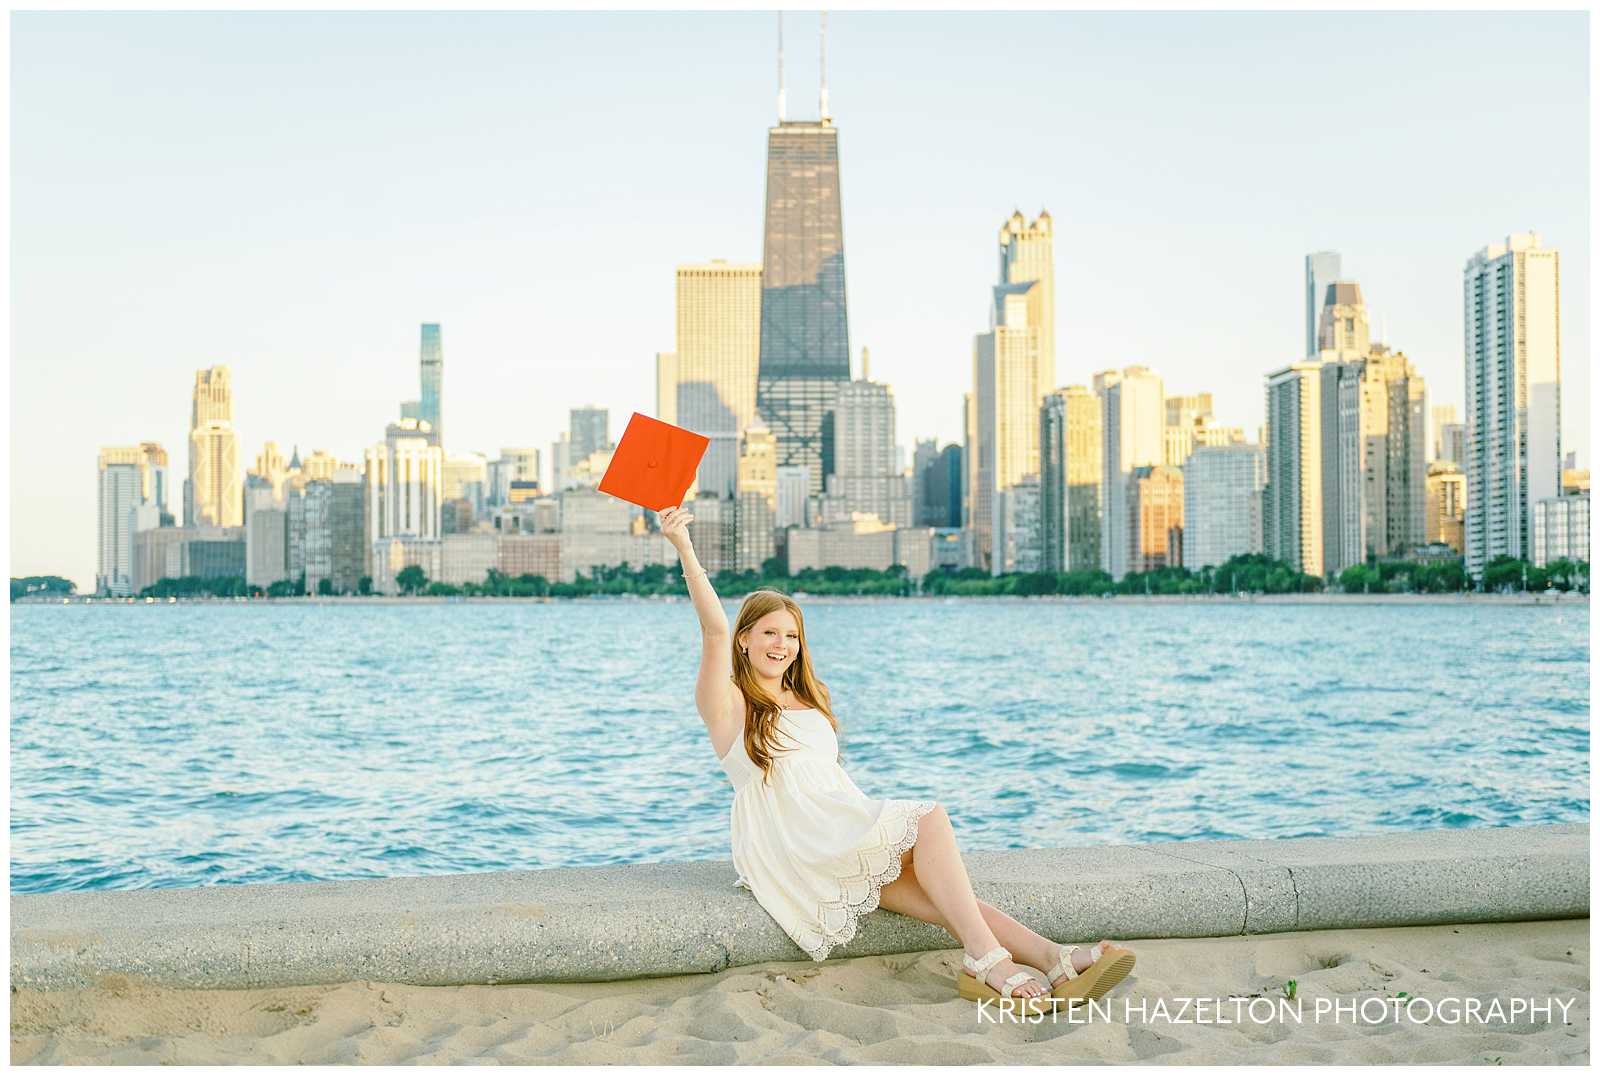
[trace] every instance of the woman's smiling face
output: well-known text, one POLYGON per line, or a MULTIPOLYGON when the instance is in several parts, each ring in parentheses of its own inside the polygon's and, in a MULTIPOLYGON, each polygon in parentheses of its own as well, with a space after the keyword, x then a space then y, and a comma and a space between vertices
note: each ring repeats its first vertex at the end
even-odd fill
POLYGON ((800 647, 798 624, 793 614, 786 609, 778 609, 757 620, 748 633, 744 641, 752 667, 759 676, 779 679, 798 656, 800 647))

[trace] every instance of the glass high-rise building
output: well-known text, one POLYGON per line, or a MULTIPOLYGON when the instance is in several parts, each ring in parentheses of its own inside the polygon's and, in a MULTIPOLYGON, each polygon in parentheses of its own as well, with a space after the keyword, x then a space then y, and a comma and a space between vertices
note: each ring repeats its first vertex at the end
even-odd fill
POLYGON ((431 424, 435 444, 442 444, 442 345, 440 325, 436 323, 422 323, 421 328, 420 365, 421 395, 419 417, 431 424))
POLYGON ((1561 492, 1559 254, 1541 245, 1537 232, 1510 234, 1504 242, 1484 247, 1466 262, 1463 279, 1465 325, 1466 425, 1464 470, 1467 477, 1464 532, 1466 570, 1476 580, 1493 557, 1503 555, 1527 559, 1534 555, 1534 505, 1561 492))
POLYGON ((759 351, 756 408, 776 436, 779 466, 808 466, 811 494, 820 493, 834 468, 832 417, 838 388, 850 380, 850 369, 837 131, 827 118, 815 121, 783 121, 769 130, 766 180, 759 351))

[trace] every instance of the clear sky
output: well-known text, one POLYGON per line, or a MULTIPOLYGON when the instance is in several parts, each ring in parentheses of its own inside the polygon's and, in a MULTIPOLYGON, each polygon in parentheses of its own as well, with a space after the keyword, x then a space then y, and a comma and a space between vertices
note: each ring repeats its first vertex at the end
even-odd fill
MULTIPOLYGON (((418 324, 443 323, 446 447, 486 452, 529 443, 547 454, 573 405, 609 406, 614 437, 633 410, 654 411, 653 353, 673 347, 673 266, 714 257, 760 262, 765 135, 775 116, 775 18, 771 14, 58 13, 12 15, 12 575, 60 573, 90 589, 95 571, 95 460, 99 446, 157 440, 169 450, 178 513, 194 370, 230 364, 245 467, 269 440, 354 461, 417 392, 418 324)), ((840 134, 851 343, 898 399, 899 439, 959 440, 974 335, 986 328, 999 225, 1014 210, 1049 209, 1056 224, 1058 381, 1084 383, 1095 370, 1141 362, 1161 373, 1170 394, 1213 391, 1219 420, 1255 431, 1263 416, 1263 376, 1303 350, 1303 254, 1338 249, 1389 343, 1415 359, 1435 404, 1463 402, 1461 266, 1479 248, 1530 228, 1562 253, 1563 443, 1589 465, 1588 15, 1462 13, 838 13, 829 16, 829 103, 840 134)), ((790 119, 816 115, 816 17, 787 17, 790 119)))

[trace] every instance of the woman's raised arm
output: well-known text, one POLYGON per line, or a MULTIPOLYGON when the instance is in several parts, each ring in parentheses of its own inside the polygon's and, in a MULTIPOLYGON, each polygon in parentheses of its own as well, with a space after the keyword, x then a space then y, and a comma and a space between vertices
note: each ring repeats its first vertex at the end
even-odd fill
POLYGON ((743 715, 736 708, 737 691, 732 682, 730 629, 725 612, 710 582, 708 573, 700 564, 692 546, 687 527, 694 517, 680 506, 663 510, 658 517, 663 535, 679 554, 687 587, 701 626, 703 647, 696 687, 696 702, 702 717, 713 732, 718 732, 721 725, 736 722, 742 726, 743 715))

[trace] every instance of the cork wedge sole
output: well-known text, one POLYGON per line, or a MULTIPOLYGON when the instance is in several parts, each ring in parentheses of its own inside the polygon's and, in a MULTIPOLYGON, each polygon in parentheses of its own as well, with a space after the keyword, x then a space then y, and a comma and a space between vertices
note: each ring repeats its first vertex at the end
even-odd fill
POLYGON ((1067 980, 1053 987, 1050 996, 1069 1005, 1089 1000, 1097 1000, 1122 982, 1132 971, 1136 963, 1136 956, 1131 952, 1117 947, 1104 952, 1096 962, 1072 979, 1067 980))

